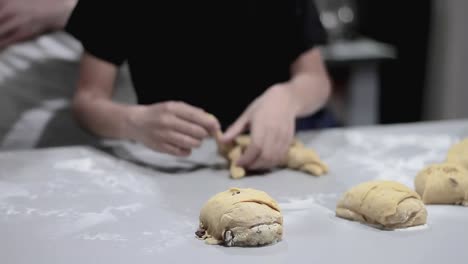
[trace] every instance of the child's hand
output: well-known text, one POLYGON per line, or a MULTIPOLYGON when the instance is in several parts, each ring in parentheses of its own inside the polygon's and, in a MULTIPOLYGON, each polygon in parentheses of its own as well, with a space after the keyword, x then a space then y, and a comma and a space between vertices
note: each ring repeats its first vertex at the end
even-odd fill
POLYGON ((250 126, 251 142, 237 163, 239 166, 254 170, 257 169, 270 169, 284 163, 289 147, 293 141, 295 129, 295 122, 297 111, 297 105, 292 98, 287 85, 276 85, 271 88, 253 102, 247 109, 227 131, 222 137, 222 141, 226 143, 231 141, 240 134, 248 127, 250 126))
POLYGON ((31 39, 39 35, 50 31, 59 30, 63 28, 77 1, 78 0, 0 0, 0 50, 14 43, 31 39))
POLYGON ((130 134, 134 140, 138 141, 155 150, 165 153, 177 156, 186 156, 190 155, 192 149, 199 147, 203 139, 215 135, 220 128, 218 121, 211 115, 198 108, 192 106, 182 102, 164 102, 146 106, 135 108, 135 112, 131 114, 130 129, 130 134))

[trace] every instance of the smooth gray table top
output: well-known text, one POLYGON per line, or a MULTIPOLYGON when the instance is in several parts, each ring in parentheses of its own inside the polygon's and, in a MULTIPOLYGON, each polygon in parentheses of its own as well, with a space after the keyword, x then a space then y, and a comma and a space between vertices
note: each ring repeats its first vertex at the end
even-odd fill
POLYGON ((332 170, 328 175, 318 178, 297 172, 284 170, 238 180, 231 180, 223 166, 224 162, 216 155, 213 142, 209 141, 188 160, 179 160, 152 152, 140 146, 108 141, 102 149, 83 146, 0 153, 0 263, 68 263, 283 263, 465 263, 468 258, 468 208, 453 206, 428 206, 428 224, 422 228, 399 231, 382 231, 360 224, 334 217, 335 203, 340 195, 353 185, 372 179, 393 179, 413 187, 413 178, 422 167, 430 163, 442 161, 449 146, 468 134, 468 121, 448 122, 411 125, 329 130, 298 135, 311 147, 315 148, 332 170), (229 248, 207 245, 194 238, 200 208, 209 197, 232 186, 259 188, 267 192, 279 202, 284 214, 284 240, 275 245, 259 248, 229 248))

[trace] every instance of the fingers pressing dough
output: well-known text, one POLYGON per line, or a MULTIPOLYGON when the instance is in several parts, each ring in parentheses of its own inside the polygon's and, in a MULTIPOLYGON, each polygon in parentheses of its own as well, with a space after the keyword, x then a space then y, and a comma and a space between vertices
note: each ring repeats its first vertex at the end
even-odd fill
POLYGON ((279 207, 276 201, 265 192, 253 189, 230 188, 230 189, 219 193, 210 198, 201 209, 200 216, 200 225, 196 234, 199 238, 204 240, 209 244, 222 244, 226 246, 234 246, 245 247, 266 245, 276 243, 282 239, 283 229, 283 218, 279 207))
POLYGON ((417 193, 421 196, 424 203, 427 204, 454 204, 468 206, 468 171, 461 165, 453 163, 443 163, 441 164, 434 164, 427 167, 418 173, 415 179, 415 186, 417 193))
MULTIPOLYGON (((284 162, 281 166, 300 171, 313 175, 320 176, 328 172, 328 168, 326 164, 323 163, 317 153, 313 150, 305 147, 303 143, 296 139, 295 140, 289 149, 289 150, 284 162)), ((221 144, 218 140, 218 150, 219 154, 227 159, 230 165, 230 171, 231 177, 236 179, 244 177, 247 174, 245 169, 236 165, 237 162, 245 149, 247 148, 251 141, 250 135, 242 135, 237 137, 232 144, 221 144)))
MULTIPOLYGON (((287 156, 281 166, 296 170, 302 171, 309 174, 320 176, 328 172, 328 168, 326 164, 323 163, 317 153, 313 150, 305 147, 305 145, 297 139, 295 139, 289 149, 287 156)), ((237 162, 242 155, 242 154, 251 142, 250 136, 246 135, 241 135, 235 138, 234 142, 227 144, 222 143, 220 139, 222 132, 218 130, 213 136, 215 139, 217 144, 218 152, 221 156, 228 160, 229 164, 230 174, 232 178, 237 179, 244 177, 247 173, 245 169, 237 165, 237 162)), ((214 119, 216 119, 215 115, 209 115, 214 119)))
POLYGON ((338 202, 336 210, 336 216, 370 225, 382 229, 387 229, 389 230, 426 224, 427 212, 425 206, 418 194, 404 185, 393 181, 384 181, 376 180, 362 183, 348 190, 338 202))

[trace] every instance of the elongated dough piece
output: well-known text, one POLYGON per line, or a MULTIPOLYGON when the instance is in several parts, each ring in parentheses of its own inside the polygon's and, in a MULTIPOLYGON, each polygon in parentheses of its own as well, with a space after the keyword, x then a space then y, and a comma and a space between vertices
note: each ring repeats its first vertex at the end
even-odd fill
POLYGON ((353 187, 346 192, 338 202, 336 210, 336 216, 347 219, 367 224, 378 228, 390 230, 426 224, 427 212, 424 204, 421 200, 419 195, 415 192, 401 183, 390 181, 377 180, 363 183, 353 187))
POLYGON ((200 223, 199 228, 196 234, 200 239, 204 239, 209 244, 222 244, 226 246, 234 246, 245 247, 266 245, 276 243, 282 239, 283 229, 283 219, 280 208, 276 201, 265 192, 249 188, 229 188, 231 189, 219 193, 210 198, 201 209, 200 216, 200 223))
POLYGON ((328 172, 328 166, 320 160, 320 158, 317 153, 313 150, 304 146, 305 145, 296 138, 289 150, 285 166, 288 168, 302 171, 312 175, 319 176, 323 175, 328 172))
MULTIPOLYGON (((305 147, 304 144, 297 139, 295 139, 289 150, 284 162, 281 166, 287 168, 305 172, 312 175, 320 176, 328 172, 328 166, 321 161, 317 153, 313 150, 305 147)), ((244 177, 247 174, 245 169, 236 165, 237 160, 239 159, 245 149, 247 148, 251 141, 250 135, 241 135, 235 139, 234 144, 221 144, 218 140, 218 152, 229 161, 231 177, 236 179, 244 177)))
POLYGON ((449 149, 446 160, 449 163, 454 163, 459 164, 468 170, 468 138, 467 138, 454 145, 449 149))
MULTIPOLYGON (((321 161, 320 157, 314 150, 305 147, 305 145, 297 139, 294 139, 293 143, 292 143, 281 167, 285 167, 296 170, 302 171, 311 175, 320 176, 326 174, 329 170, 327 165, 321 161)), ((249 135, 241 135, 236 138, 233 143, 229 144, 221 143, 220 139, 222 132, 218 130, 213 136, 217 144, 218 153, 226 159, 229 163, 230 176, 235 179, 243 178, 247 173, 245 169, 236 164, 244 151, 250 143, 251 139, 249 135)), ((209 114, 211 118, 216 119, 215 115, 209 114)))
POLYGON ((415 179, 415 186, 417 193, 421 196, 424 203, 427 204, 452 204, 468 206, 468 171, 462 165, 453 163, 443 163, 441 164, 433 164, 425 168, 419 172, 415 179))

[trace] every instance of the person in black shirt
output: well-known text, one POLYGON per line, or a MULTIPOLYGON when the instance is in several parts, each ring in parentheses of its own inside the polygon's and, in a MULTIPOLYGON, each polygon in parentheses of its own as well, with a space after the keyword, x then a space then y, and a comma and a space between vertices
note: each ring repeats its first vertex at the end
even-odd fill
POLYGON ((157 151, 178 156, 187 156, 208 137, 220 129, 224 131, 221 140, 227 143, 248 130, 252 137, 252 143, 240 159, 239 164, 250 169, 267 169, 276 166, 286 154, 294 136, 296 119, 310 115, 320 110, 326 103, 330 93, 330 82, 317 45, 326 43, 326 34, 319 20, 316 8, 312 0, 169 1, 136 1, 80 0, 71 15, 65 29, 83 44, 84 52, 81 61, 79 80, 73 102, 73 110, 80 123, 95 134, 105 137, 138 141, 157 151), (112 101, 111 97, 118 67, 127 62, 138 100, 138 105, 126 105, 112 101), (212 119, 213 114, 219 121, 212 119))

